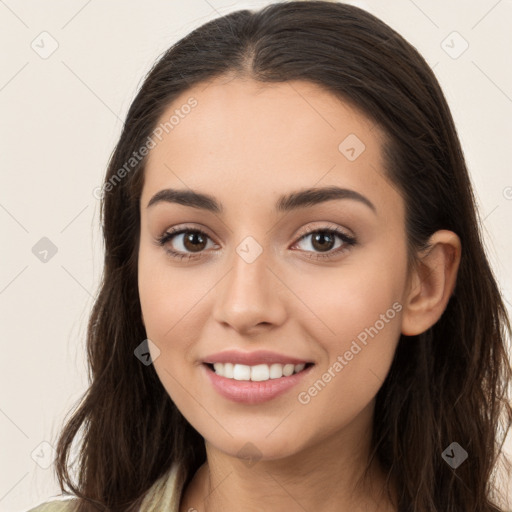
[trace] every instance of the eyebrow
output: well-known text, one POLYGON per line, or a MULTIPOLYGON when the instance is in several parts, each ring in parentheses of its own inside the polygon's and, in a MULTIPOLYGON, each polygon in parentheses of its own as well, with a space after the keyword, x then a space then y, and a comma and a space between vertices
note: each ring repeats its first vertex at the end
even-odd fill
MULTIPOLYGON (((354 190, 333 186, 321 188, 311 188, 299 190, 285 195, 280 196, 275 206, 275 211, 279 213, 312 206, 332 200, 341 199, 349 199, 357 201, 367 206, 376 214, 376 208, 372 202, 364 196, 354 190)), ((222 203, 218 202, 215 197, 189 189, 169 189, 158 191, 149 201, 147 208, 162 202, 171 203, 175 203, 194 208, 206 210, 215 213, 223 213, 224 209, 222 203)))

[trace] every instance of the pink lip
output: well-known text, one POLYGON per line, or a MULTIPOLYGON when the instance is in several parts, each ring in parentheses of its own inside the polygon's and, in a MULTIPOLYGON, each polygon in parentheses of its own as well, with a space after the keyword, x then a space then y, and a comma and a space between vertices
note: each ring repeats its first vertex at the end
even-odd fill
POLYGON ((312 361, 297 358, 269 351, 263 350, 248 352, 243 352, 235 350, 228 350, 205 357, 203 360, 204 363, 226 363, 243 364, 251 366, 259 364, 271 364, 275 363, 284 364, 305 364, 312 361))
POLYGON ((281 395, 299 383, 305 375, 309 373, 313 366, 307 367, 300 372, 287 377, 283 377, 266 381, 240 381, 223 377, 218 375, 205 364, 200 366, 206 373, 215 390, 223 397, 238 403, 257 404, 268 401, 281 395))

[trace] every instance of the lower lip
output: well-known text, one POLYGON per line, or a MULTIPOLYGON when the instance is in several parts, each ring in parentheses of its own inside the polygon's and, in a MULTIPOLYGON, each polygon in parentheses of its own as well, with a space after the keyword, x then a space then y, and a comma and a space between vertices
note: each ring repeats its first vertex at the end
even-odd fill
POLYGON ((222 396, 235 402, 250 404, 256 404, 265 402, 275 398, 289 390, 299 383, 310 371, 314 365, 309 366, 300 372, 287 377, 283 377, 275 379, 270 379, 266 381, 241 381, 223 377, 218 375, 204 363, 203 367, 216 391, 222 396))

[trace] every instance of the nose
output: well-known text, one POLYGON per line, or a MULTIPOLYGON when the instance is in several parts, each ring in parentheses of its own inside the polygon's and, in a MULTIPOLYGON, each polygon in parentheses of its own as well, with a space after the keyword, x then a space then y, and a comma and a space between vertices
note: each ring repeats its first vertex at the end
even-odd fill
MULTIPOLYGON (((215 289, 215 301, 213 311, 214 319, 225 326, 229 326, 241 334, 249 334, 258 331, 263 327, 267 329, 281 325, 286 319, 286 301, 289 291, 279 276, 279 272, 274 269, 269 257, 270 251, 264 250, 254 260, 242 252, 235 252, 231 260, 232 265, 228 272, 215 289)), ((250 250, 254 250, 253 246, 250 250)))

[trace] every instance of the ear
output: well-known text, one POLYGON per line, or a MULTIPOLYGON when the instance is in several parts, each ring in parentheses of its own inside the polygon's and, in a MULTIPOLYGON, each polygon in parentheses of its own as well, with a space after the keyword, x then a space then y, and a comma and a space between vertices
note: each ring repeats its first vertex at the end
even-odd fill
POLYGON ((446 230, 439 230, 432 235, 429 240, 429 247, 418 255, 419 261, 413 270, 408 282, 407 294, 404 303, 402 319, 402 334, 410 336, 424 332, 438 321, 445 309, 454 289, 461 256, 461 243, 459 238, 454 232, 446 230))

